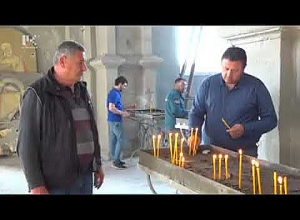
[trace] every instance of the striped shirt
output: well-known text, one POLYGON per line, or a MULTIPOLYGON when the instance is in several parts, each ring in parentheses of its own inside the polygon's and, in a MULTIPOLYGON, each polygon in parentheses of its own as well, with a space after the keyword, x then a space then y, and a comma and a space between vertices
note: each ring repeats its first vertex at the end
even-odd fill
POLYGON ((74 95, 69 87, 64 87, 61 91, 62 94, 69 102, 74 122, 73 120, 76 135, 77 147, 77 152, 79 157, 80 163, 80 170, 83 172, 91 171, 94 157, 94 143, 93 138, 90 121, 90 116, 87 107, 88 103, 86 103, 80 96, 80 92, 79 88, 75 84, 74 91, 74 95))

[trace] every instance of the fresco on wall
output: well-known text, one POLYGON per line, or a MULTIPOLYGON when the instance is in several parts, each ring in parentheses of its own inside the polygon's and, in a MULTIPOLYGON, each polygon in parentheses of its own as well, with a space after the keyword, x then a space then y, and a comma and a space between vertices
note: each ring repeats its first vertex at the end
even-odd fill
POLYGON ((12 28, 0 28, 0 155, 6 155, 15 152, 19 119, 20 107, 21 99, 26 87, 31 83, 38 79, 42 74, 37 73, 37 69, 36 48, 35 39, 29 35, 20 31, 20 30, 12 28))
POLYGON ((19 30, 11 28, 0 28, 0 72, 12 72, 33 73, 37 73, 36 46, 34 38, 24 33, 19 30))

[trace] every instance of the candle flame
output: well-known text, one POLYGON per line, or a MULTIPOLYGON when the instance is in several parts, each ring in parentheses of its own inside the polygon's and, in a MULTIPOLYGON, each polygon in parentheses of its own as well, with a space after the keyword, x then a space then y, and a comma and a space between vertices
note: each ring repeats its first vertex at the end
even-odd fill
POLYGON ((242 149, 239 149, 238 153, 241 154, 242 154, 242 149))
POLYGON ((160 138, 161 140, 161 135, 160 134, 157 136, 159 140, 160 138))
POLYGON ((221 159, 222 158, 222 154, 219 154, 219 156, 217 156, 221 159))
POLYGON ((255 165, 258 169, 259 165, 259 162, 257 161, 255 161, 255 165))
POLYGON ((215 155, 214 153, 213 158, 216 159, 217 157, 216 153, 215 155))
POLYGON ((181 151, 180 156, 181 157, 183 157, 183 153, 181 151))
POLYGON ((155 135, 152 136, 155 140, 156 136, 155 135))
POLYGON ((176 133, 175 132, 175 136, 178 136, 180 134, 176 133))
POLYGON ((251 163, 253 167, 256 163, 256 160, 252 159, 251 162, 251 163))
POLYGON ((278 183, 281 184, 282 184, 282 177, 280 176, 278 176, 278 183))
POLYGON ((228 157, 227 153, 224 157, 226 160, 228 157))

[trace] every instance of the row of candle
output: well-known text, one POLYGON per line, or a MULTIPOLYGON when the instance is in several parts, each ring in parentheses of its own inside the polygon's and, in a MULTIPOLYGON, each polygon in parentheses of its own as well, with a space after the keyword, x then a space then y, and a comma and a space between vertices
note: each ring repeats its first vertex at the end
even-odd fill
POLYGON ((274 194, 277 194, 277 188, 278 190, 277 184, 278 182, 279 188, 279 194, 283 194, 283 190, 284 192, 284 194, 288 194, 287 178, 286 176, 282 177, 283 176, 278 176, 278 179, 277 177, 277 173, 275 170, 273 175, 274 189, 274 194))
MULTIPOLYGON (((228 156, 227 154, 223 156, 224 155, 220 154, 218 156, 218 179, 221 179, 222 177, 222 158, 224 158, 225 162, 225 179, 228 179, 229 178, 228 171, 228 156)), ((217 155, 215 154, 213 154, 213 179, 216 179, 216 163, 217 155)))
MULTIPOLYGON (((253 159, 252 161, 251 159, 252 175, 252 190, 253 194, 257 194, 255 193, 258 192, 258 194, 262 194, 261 177, 260 173, 260 169, 259 162, 253 159)), ((277 194, 277 183, 279 184, 279 188, 280 194, 283 194, 283 190, 284 190, 284 194, 288 194, 287 179, 286 175, 285 177, 278 176, 278 179, 276 171, 274 171, 273 179, 274 185, 273 184, 274 190, 274 194, 277 194), (283 181, 283 185, 282 187, 282 183, 283 181)), ((238 150, 239 158, 239 162, 238 179, 239 187, 241 190, 242 186, 242 175, 243 153, 241 149, 238 150)))

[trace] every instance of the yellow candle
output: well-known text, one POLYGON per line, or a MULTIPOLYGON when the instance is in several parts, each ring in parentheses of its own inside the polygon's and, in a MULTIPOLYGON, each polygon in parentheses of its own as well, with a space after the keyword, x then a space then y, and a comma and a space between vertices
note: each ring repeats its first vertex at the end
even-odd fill
POLYGON ((239 186, 240 190, 242 187, 242 151, 240 148, 238 152, 239 154, 239 174, 238 176, 239 180, 238 178, 239 186))
POLYGON ((184 166, 185 158, 183 156, 182 159, 181 167, 184 168, 184 166))
POLYGON ((180 151, 179 162, 178 166, 181 167, 181 166, 183 155, 182 151, 181 153, 180 151))
POLYGON ((196 155, 196 151, 198 147, 197 143, 198 135, 198 128, 196 128, 195 131, 194 144, 193 155, 196 155))
POLYGON ((192 141, 191 141, 193 138, 193 132, 194 128, 191 128, 190 140, 189 147, 189 155, 191 155, 192 145, 192 141))
POLYGON ((287 179, 286 175, 283 179, 284 189, 284 194, 288 194, 287 180, 287 179))
POLYGON ((229 178, 228 173, 228 156, 226 153, 225 158, 225 178, 228 179, 229 178))
POLYGON ((170 153, 170 162, 172 163, 173 154, 172 149, 172 134, 170 131, 169 135, 169 139, 170 153))
POLYGON ((252 186, 253 194, 256 194, 256 182, 255 178, 256 180, 255 175, 255 165, 256 161, 253 159, 252 161, 251 159, 252 169, 252 186))
POLYGON ((278 176, 279 190, 281 195, 283 193, 282 184, 282 177, 280 176, 278 176))
POLYGON ((156 156, 156 143, 155 145, 156 136, 154 135, 152 136, 153 144, 153 154, 155 158, 156 156))
POLYGON ((218 158, 219 156, 219 179, 221 179, 222 173, 222 154, 219 154, 218 158))
POLYGON ((181 138, 181 141, 180 152, 184 153, 183 152, 183 148, 184 138, 181 138))
POLYGON ((260 175, 260 170, 259 163, 257 160, 255 164, 256 168, 257 175, 258 189, 258 193, 261 194, 262 194, 261 182, 260 175))
POLYGON ((160 145, 161 139, 161 135, 156 136, 158 137, 157 140, 157 155, 155 156, 159 157, 160 151, 160 145))
POLYGON ((215 153, 213 156, 213 178, 216 179, 216 160, 217 156, 215 153))
POLYGON ((178 140, 178 135, 180 134, 176 133, 175 134, 175 143, 173 157, 173 164, 177 164, 177 160, 176 162, 177 158, 177 154, 178 140))
POLYGON ((274 171, 273 178, 274 190, 274 194, 277 194, 277 173, 278 172, 274 171))

